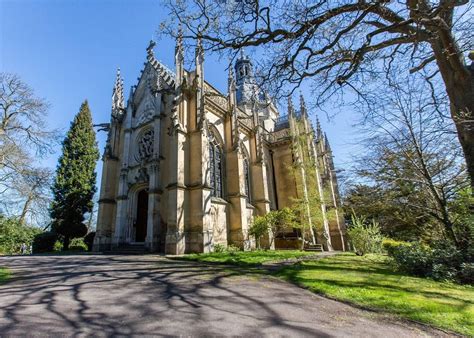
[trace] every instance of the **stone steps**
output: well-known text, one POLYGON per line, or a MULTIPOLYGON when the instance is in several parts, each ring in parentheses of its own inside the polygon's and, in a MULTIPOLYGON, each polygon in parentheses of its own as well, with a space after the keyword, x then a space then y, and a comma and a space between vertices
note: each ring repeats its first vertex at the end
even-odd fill
POLYGON ((307 251, 323 252, 324 250, 322 244, 306 244, 304 250, 307 251))
POLYGON ((142 244, 128 244, 126 245, 122 245, 116 248, 115 248, 110 251, 104 252, 104 254, 125 255, 142 255, 147 253, 147 251, 144 245, 142 244))

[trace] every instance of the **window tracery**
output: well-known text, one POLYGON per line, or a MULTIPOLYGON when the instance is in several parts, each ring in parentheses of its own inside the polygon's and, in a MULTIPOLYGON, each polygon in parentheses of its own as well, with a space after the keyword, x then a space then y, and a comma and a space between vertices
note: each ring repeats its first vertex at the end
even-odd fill
POLYGON ((221 198, 223 198, 223 180, 222 176, 223 170, 223 155, 222 150, 218 143, 213 138, 209 144, 209 154, 210 174, 210 178, 211 196, 221 198))

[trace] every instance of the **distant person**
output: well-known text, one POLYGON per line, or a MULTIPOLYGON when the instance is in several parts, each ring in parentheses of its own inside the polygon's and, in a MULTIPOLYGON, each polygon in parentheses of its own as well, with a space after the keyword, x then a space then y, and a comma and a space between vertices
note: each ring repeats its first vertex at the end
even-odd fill
POLYGON ((21 248, 21 253, 22 255, 27 253, 27 247, 25 243, 22 243, 21 248))

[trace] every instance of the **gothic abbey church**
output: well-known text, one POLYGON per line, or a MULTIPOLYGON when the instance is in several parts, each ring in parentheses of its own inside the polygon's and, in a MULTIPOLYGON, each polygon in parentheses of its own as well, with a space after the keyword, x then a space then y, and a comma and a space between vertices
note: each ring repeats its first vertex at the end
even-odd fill
POLYGON ((133 86, 125 105, 122 79, 118 71, 113 93, 110 124, 106 124, 108 136, 103 157, 103 166, 96 235, 94 245, 96 251, 111 251, 130 246, 142 246, 146 251, 173 254, 213 251, 215 245, 234 245, 246 250, 255 247, 255 240, 247 234, 253 218, 284 207, 291 207, 297 199, 303 207, 298 210, 308 226, 302 237, 300 229, 291 229, 273 238, 271 232, 259 242, 265 248, 298 248, 303 242, 322 244, 325 250, 344 250, 346 241, 343 216, 339 206, 339 195, 330 146, 318 123, 315 131, 310 123, 303 97, 296 109, 289 100, 288 114, 281 114, 266 94, 259 90, 254 79, 251 60, 243 54, 236 60, 234 69, 230 69, 228 76, 228 94, 223 94, 205 81, 204 54, 199 42, 195 52, 195 70, 184 70, 184 56, 182 42, 178 37, 175 53, 175 72, 171 71, 155 58, 152 41, 147 49, 147 61, 137 84, 133 86), (313 191, 319 196, 316 217, 307 202, 315 199, 313 191), (303 161, 311 161, 312 165, 302 165, 303 161))

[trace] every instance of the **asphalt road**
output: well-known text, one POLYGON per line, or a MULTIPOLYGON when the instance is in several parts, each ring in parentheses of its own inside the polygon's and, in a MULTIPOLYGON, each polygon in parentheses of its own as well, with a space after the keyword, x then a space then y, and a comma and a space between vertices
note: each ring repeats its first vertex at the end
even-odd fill
POLYGON ((52 335, 71 336, 160 335, 203 336, 252 336, 385 337, 446 336, 444 332, 397 320, 315 295, 308 291, 272 278, 245 276, 237 270, 169 260, 159 256, 44 256, 0 257, 0 266, 10 267, 14 277, 0 288, 0 336, 37 336, 52 335))

